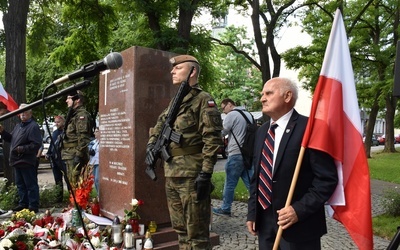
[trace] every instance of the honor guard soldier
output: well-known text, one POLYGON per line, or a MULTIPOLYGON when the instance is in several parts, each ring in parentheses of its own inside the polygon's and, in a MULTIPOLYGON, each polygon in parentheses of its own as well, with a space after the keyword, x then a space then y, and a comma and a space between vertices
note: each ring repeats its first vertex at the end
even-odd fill
POLYGON ((92 128, 92 120, 90 115, 86 110, 84 106, 85 99, 83 93, 78 90, 68 94, 66 101, 69 109, 67 115, 61 149, 62 160, 66 163, 68 180, 74 185, 78 182, 82 168, 85 167, 89 160, 88 145, 92 139, 90 139, 92 128))

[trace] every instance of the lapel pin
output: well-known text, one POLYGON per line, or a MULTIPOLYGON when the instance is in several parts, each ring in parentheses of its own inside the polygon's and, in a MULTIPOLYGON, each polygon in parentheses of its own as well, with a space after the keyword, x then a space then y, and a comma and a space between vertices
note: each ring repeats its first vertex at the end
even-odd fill
POLYGON ((286 133, 289 133, 290 131, 290 129, 286 129, 286 133))

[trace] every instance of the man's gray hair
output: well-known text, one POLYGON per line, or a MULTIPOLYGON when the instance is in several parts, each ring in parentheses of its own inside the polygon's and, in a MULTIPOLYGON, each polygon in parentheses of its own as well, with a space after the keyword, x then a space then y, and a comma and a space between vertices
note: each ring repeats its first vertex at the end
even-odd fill
POLYGON ((295 104, 298 98, 298 88, 296 82, 288 78, 280 77, 280 79, 282 83, 280 86, 280 91, 282 96, 286 91, 291 91, 293 95, 293 105, 295 104))

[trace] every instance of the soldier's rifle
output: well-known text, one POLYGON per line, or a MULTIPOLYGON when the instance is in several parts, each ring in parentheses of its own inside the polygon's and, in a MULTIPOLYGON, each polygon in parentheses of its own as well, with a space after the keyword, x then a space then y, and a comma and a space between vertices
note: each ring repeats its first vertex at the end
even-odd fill
POLYGON ((148 164, 145 171, 150 178, 155 181, 157 177, 155 173, 155 165, 159 158, 161 158, 167 162, 170 160, 171 156, 169 152, 168 147, 171 142, 172 141, 179 144, 181 139, 182 135, 173 130, 173 125, 175 121, 180 107, 182 103, 184 97, 188 94, 191 89, 189 82, 190 76, 195 68, 193 66, 190 71, 186 81, 182 82, 174 98, 169 110, 165 121, 160 132, 152 150, 154 157, 154 161, 148 164))

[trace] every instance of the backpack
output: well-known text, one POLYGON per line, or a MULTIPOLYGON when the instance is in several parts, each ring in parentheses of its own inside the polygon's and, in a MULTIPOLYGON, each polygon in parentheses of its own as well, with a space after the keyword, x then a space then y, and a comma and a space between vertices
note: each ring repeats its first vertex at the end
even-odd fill
POLYGON ((234 138, 239 147, 240 150, 243 158, 244 167, 247 169, 251 169, 252 167, 253 156, 254 148, 255 137, 258 127, 255 121, 253 116, 249 113, 251 115, 252 119, 252 124, 251 122, 242 110, 239 110, 235 109, 232 111, 237 111, 243 116, 247 123, 246 127, 246 131, 242 145, 240 145, 233 132, 234 131, 231 131, 234 138))

